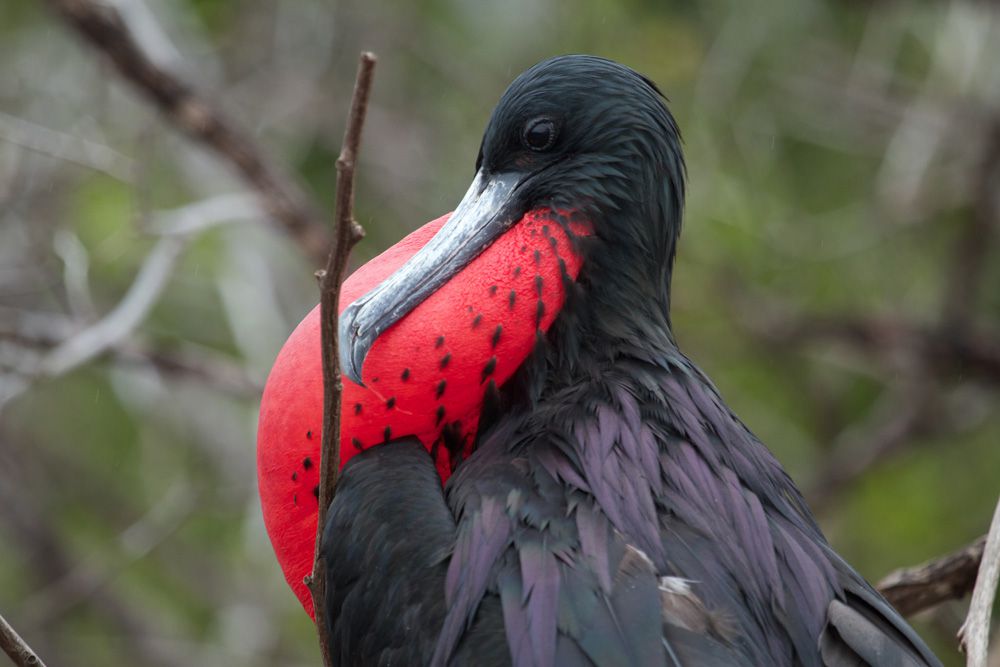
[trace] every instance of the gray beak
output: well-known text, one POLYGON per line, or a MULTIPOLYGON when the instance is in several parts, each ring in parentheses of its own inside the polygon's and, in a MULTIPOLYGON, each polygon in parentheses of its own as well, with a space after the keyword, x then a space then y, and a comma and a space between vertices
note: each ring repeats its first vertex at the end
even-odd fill
POLYGON ((340 357, 342 372, 355 383, 362 385, 362 368, 367 354, 378 337, 438 289, 481 253, 521 217, 522 211, 517 210, 514 192, 526 175, 519 172, 487 174, 480 170, 451 217, 432 239, 386 280, 347 307, 339 319, 340 357))

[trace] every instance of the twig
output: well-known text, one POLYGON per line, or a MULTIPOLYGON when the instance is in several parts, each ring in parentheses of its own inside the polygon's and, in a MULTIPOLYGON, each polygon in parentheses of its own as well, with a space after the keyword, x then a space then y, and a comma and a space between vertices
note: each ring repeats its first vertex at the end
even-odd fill
POLYGON ((967 221, 956 242, 950 271, 946 279, 944 292, 942 296, 942 325, 947 331, 964 332, 973 323, 977 305, 985 284, 984 275, 990 265, 990 255, 997 240, 997 229, 1000 224, 1000 199, 996 196, 1000 182, 1000 115, 990 123, 983 141, 983 155, 977 171, 971 178, 975 180, 975 194, 972 208, 967 221))
POLYGON ((66 340, 51 352, 42 362, 40 370, 44 375, 55 376, 62 375, 100 355, 125 340, 145 318, 156 303, 173 274, 174 269, 188 243, 188 238, 165 237, 161 239, 147 256, 138 274, 124 297, 112 311, 97 323, 66 340))
POLYGON ((960 646, 967 655, 967 667, 987 667, 990 620, 1000 574, 1000 502, 999 500, 991 523, 970 604, 970 608, 965 621, 959 631, 960 646))
POLYGON ((133 160, 109 147, 86 139, 57 131, 5 113, 0 112, 0 141, 7 142, 27 150, 104 173, 122 182, 131 182, 134 169, 133 160))
POLYGON ((959 550, 916 566, 895 570, 878 583, 877 588, 902 615, 911 616, 946 601, 965 597, 973 588, 986 541, 985 535, 959 550))
POLYGON ((294 237, 304 252, 315 261, 323 262, 331 238, 319 213, 290 177, 267 159, 248 134, 220 109, 195 91, 191 85, 154 63, 130 33, 120 14, 112 5, 85 0, 47 0, 48 4, 77 32, 108 58, 122 76, 133 84, 151 100, 174 126, 230 163, 261 198, 265 210, 294 237))
POLYGON ((64 263, 63 280, 68 306, 71 313, 78 317, 89 320, 96 319, 97 310, 92 297, 89 284, 89 270, 90 258, 86 248, 77 235, 69 229, 60 229, 55 232, 53 240, 53 249, 55 253, 64 263))
POLYGON ((376 59, 373 53, 363 52, 360 57, 359 66, 341 152, 337 162, 337 186, 334 227, 334 238, 324 270, 317 273, 321 294, 321 336, 324 389, 324 414, 323 418, 318 521, 313 571, 306 581, 311 593, 324 664, 329 667, 333 665, 326 628, 324 602, 325 590, 325 569, 322 560, 321 545, 327 510, 335 492, 340 460, 340 423, 342 384, 338 350, 338 329, 339 295, 351 249, 363 236, 363 230, 353 218, 355 163, 368 104, 376 59))
POLYGON ((774 303, 770 314, 754 314, 741 307, 748 330, 765 340, 778 344, 799 345, 812 342, 833 342, 843 344, 858 352, 882 361, 908 355, 919 359, 939 375, 950 373, 972 376, 994 385, 1000 382, 1000 334, 987 326, 970 327, 956 331, 944 326, 923 325, 903 317, 879 316, 811 316, 793 312, 774 303))
POLYGON ((154 212, 149 223, 143 226, 144 231, 161 236, 188 236, 220 225, 259 218, 264 214, 259 205, 258 198, 247 193, 240 192, 215 195, 174 209, 154 212))
POLYGON ((0 614, 0 647, 18 667, 45 667, 44 663, 33 650, 17 633, 0 614))
MULTIPOLYGON (((98 355, 127 366, 149 367, 164 376, 191 380, 239 396, 258 396, 263 388, 261 383, 250 376, 245 368, 226 355, 209 351, 193 344, 161 348, 139 340, 121 340, 98 355)), ((86 329, 86 324, 76 319, 52 313, 13 309, 0 306, 0 379, 6 371, 23 375, 26 381, 38 376, 38 366, 51 349, 67 344, 78 332, 86 329)))

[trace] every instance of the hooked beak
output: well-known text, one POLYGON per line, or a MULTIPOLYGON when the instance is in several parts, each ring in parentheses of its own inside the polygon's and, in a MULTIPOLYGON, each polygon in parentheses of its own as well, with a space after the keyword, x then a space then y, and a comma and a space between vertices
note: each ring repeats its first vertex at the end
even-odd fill
POLYGON ((362 386, 362 367, 369 350, 380 335, 426 299, 480 254, 521 217, 514 194, 518 186, 528 175, 518 172, 486 174, 480 169, 462 200, 449 219, 431 240, 383 282, 346 308, 339 319, 340 361, 345 376, 362 386))

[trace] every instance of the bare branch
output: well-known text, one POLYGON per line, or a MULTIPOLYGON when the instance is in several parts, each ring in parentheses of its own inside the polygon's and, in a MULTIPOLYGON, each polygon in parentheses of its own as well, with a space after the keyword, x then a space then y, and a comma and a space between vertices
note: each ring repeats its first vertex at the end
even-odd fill
POLYGON ((75 316, 86 319, 96 319, 97 310, 94 304, 89 285, 89 255, 85 246, 74 232, 68 229, 60 229, 55 232, 53 240, 53 250, 57 254, 64 264, 63 281, 69 309, 75 316))
POLYGON ((892 572, 878 583, 877 588, 898 611, 905 616, 913 615, 949 600, 963 598, 972 590, 983 553, 986 537, 983 536, 960 550, 950 553, 917 566, 899 569, 892 572))
MULTIPOLYGON (((27 389, 32 381, 42 376, 57 376, 62 375, 106 353, 126 347, 127 339, 144 320, 158 300, 166 287, 181 256, 190 241, 189 237, 165 237, 160 239, 146 257, 139 272, 122 299, 108 314, 94 324, 81 328, 71 318, 54 315, 47 316, 39 314, 33 318, 27 313, 22 314, 30 321, 21 321, 21 315, 16 316, 14 328, 7 329, 0 318, 0 340, 10 339, 33 347, 54 347, 39 359, 18 355, 18 363, 12 370, 16 372, 8 377, 0 376, 0 408, 27 389)), ((0 309, 0 315, 5 314, 5 309, 0 309)))
POLYGON ((33 650, 17 633, 0 614, 0 647, 18 667, 45 667, 44 663, 33 650))
POLYGON ((160 240, 145 260, 137 276, 122 300, 109 314, 95 324, 63 342, 41 362, 40 371, 46 375, 55 376, 64 374, 96 357, 125 340, 147 315, 168 283, 176 264, 189 240, 168 237, 160 240))
POLYGON ((161 350, 136 344, 124 344, 113 350, 114 360, 120 363, 147 366, 164 376, 181 378, 194 381, 234 395, 258 399, 263 389, 262 383, 252 378, 244 367, 233 362, 223 355, 206 351, 194 345, 183 346, 175 350, 161 350))
POLYGON ((187 236, 224 224, 252 219, 261 217, 264 213, 259 206, 257 198, 245 193, 234 193, 217 195, 170 210, 159 211, 152 213, 150 222, 144 226, 144 231, 163 236, 187 236))
POLYGON ((120 181, 131 182, 135 164, 132 159, 104 145, 44 127, 23 119, 0 112, 0 140, 34 152, 50 156, 56 159, 71 163, 106 174, 120 181))
POLYGON ((341 152, 337 162, 337 185, 334 239, 324 271, 318 273, 321 295, 321 336, 324 389, 324 411, 320 473, 319 510, 313 571, 306 583, 310 589, 325 667, 333 667, 326 629, 325 611, 323 604, 325 593, 325 569, 322 562, 321 545, 327 510, 335 492, 340 460, 340 424, 342 384, 339 362, 338 318, 340 289, 344 279, 350 251, 363 236, 363 230, 353 218, 355 160, 359 150, 360 140, 370 95, 376 58, 373 53, 363 52, 360 57, 358 71, 341 152))
POLYGON ((996 117, 990 125, 983 143, 983 154, 977 173, 972 177, 976 180, 974 201, 970 216, 956 243, 950 271, 946 278, 945 290, 942 299, 942 326, 951 331, 962 332, 972 323, 977 303, 983 289, 991 251, 997 239, 997 228, 1000 221, 1000 117, 996 117))
POLYGON ((288 175, 268 160, 250 136, 219 108, 197 92, 191 85, 154 63, 136 41, 117 10, 112 5, 89 0, 46 0, 66 23, 107 57, 122 76, 138 88, 165 116, 174 126, 230 163, 261 198, 265 210, 293 236, 305 254, 318 263, 323 261, 331 239, 316 208, 288 175))
POLYGON ((967 655, 967 667, 987 667, 990 620, 1000 574, 1000 501, 998 501, 986 541, 967 617, 959 631, 960 646, 967 655))
POLYGON ((846 345, 857 351, 878 359, 902 355, 917 357, 933 370, 971 375, 992 383, 1000 383, 1000 333, 984 327, 953 330, 945 326, 929 326, 894 317, 812 316, 795 314, 776 306, 770 315, 747 313, 745 320, 750 331, 771 342, 783 344, 798 344, 816 341, 836 342, 846 345))
MULTIPOLYGON (((209 351, 193 344, 174 346, 168 350, 155 347, 140 340, 123 340, 105 350, 104 355, 114 362, 130 366, 148 367, 163 376, 190 379, 234 395, 259 397, 262 387, 261 383, 250 376, 246 369, 224 354, 209 351)), ((0 387, 4 379, 15 384, 7 389, 14 394, 28 387, 28 382, 37 376, 40 359, 51 349, 63 345, 85 326, 75 319, 57 314, 0 307, 0 387), (4 377, 4 372, 11 372, 13 376, 4 377)), ((0 410, 5 399, 14 396, 6 396, 0 390, 0 410)))

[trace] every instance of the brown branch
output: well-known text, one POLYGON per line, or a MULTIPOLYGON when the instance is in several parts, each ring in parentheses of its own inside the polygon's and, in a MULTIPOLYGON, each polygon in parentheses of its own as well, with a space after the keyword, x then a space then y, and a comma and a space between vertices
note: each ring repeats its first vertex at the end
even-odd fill
POLYGON ((958 633, 961 647, 968 657, 967 663, 968 667, 986 667, 988 655, 990 620, 1000 574, 1000 501, 998 501, 986 540, 973 591, 968 614, 958 633))
POLYGON ((135 40, 118 11, 112 5, 85 0, 46 0, 51 8, 74 30, 108 58, 122 76, 138 88, 165 116, 175 127, 231 164, 259 196, 265 209, 297 242, 305 254, 318 263, 325 259, 330 237, 319 212, 289 176, 268 160, 249 135, 217 106, 201 95, 188 83, 154 63, 135 40))
POLYGON ((985 535, 961 549, 917 566, 895 570, 878 583, 877 588, 898 611, 905 616, 910 616, 949 600, 963 598, 973 589, 977 571, 981 561, 986 540, 985 535))
POLYGON ((18 634, 2 615, 0 615, 0 647, 18 667, 45 667, 44 663, 33 650, 18 634))
POLYGON ((363 230, 353 218, 355 163, 368 104, 376 59, 373 53, 363 52, 360 57, 359 66, 341 152, 337 162, 337 186, 334 227, 334 238, 324 270, 317 273, 321 294, 321 336, 324 389, 324 410, 320 473, 319 510, 313 571, 306 582, 310 590, 324 663, 328 667, 333 666, 326 626, 324 603, 325 591, 325 571, 321 550, 322 537, 328 508, 335 492, 340 460, 340 424, 342 384, 339 362, 338 318, 340 289, 344 279, 350 251, 363 236, 363 230))
POLYGON ((945 326, 931 326, 909 321, 901 317, 837 316, 811 316, 790 313, 776 305, 773 313, 767 315, 747 313, 744 320, 753 334, 771 343, 799 345, 810 342, 834 342, 844 344, 861 353, 880 360, 905 355, 918 359, 931 369, 940 374, 949 373, 973 377, 995 384, 1000 383, 1000 333, 987 327, 965 328, 956 331, 945 326))
MULTIPOLYGON (((258 398, 263 388, 260 382, 253 380, 242 366, 223 354, 206 352, 195 346, 181 346, 174 349, 162 349, 139 340, 117 342, 96 358, 131 366, 148 366, 165 376, 191 380, 239 396, 253 396, 258 398)), ((58 347, 86 325, 72 318, 55 314, 0 308, 0 342, 11 342, 17 351, 19 364, 13 368, 6 366, 4 356, 0 354, 0 377, 6 371, 14 371, 29 381, 38 377, 38 371, 32 369, 39 361, 29 361, 28 353, 42 355, 44 351, 58 347), (4 316, 10 314, 10 322, 5 321, 4 316)))
POLYGON ((956 242, 950 271, 946 278, 941 315, 942 327, 949 331, 962 332, 972 323, 981 294, 985 285, 990 256, 995 244, 1000 223, 1000 199, 997 194, 1000 183, 1000 115, 990 123, 983 139, 982 156, 975 180, 973 206, 968 219, 956 242))

